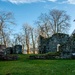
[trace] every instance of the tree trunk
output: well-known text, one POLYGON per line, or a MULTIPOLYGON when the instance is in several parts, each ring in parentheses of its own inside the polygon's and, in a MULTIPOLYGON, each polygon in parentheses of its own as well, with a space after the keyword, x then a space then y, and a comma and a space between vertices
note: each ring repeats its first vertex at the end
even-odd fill
POLYGON ((27 35, 26 38, 26 43, 27 49, 27 53, 28 55, 30 51, 29 46, 29 39, 27 35))
POLYGON ((33 54, 35 54, 35 44, 33 36, 33 30, 31 30, 31 34, 33 46, 33 54))
POLYGON ((24 43, 22 46, 22 53, 24 53, 24 43))

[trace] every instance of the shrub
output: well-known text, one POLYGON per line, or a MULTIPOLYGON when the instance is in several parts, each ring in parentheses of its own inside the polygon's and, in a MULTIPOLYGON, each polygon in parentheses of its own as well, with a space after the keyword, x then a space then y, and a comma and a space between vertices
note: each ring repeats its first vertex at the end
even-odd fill
POLYGON ((16 55, 12 55, 14 56, 10 55, 7 55, 3 56, 4 55, 0 56, 0 60, 17 60, 19 57, 16 55))
POLYGON ((39 54, 37 55, 31 55, 30 54, 29 59, 45 59, 45 55, 43 54, 39 54))
POLYGON ((60 52, 49 52, 45 54, 48 55, 59 56, 60 54, 60 52))
POLYGON ((60 52, 48 52, 50 53, 43 54, 31 55, 30 54, 29 59, 58 59, 59 58, 60 52))
POLYGON ((59 59, 60 53, 61 52, 49 52, 45 54, 46 59, 57 59, 57 56, 59 59))
POLYGON ((71 55, 71 58, 74 59, 75 59, 75 55, 71 55))

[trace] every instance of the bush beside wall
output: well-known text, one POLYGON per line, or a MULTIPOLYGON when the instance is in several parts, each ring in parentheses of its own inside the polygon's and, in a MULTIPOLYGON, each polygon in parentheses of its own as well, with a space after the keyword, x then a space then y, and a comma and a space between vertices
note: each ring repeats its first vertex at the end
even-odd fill
POLYGON ((50 53, 43 54, 31 55, 30 54, 29 59, 58 59, 60 55, 60 53, 58 52, 48 52, 50 53))

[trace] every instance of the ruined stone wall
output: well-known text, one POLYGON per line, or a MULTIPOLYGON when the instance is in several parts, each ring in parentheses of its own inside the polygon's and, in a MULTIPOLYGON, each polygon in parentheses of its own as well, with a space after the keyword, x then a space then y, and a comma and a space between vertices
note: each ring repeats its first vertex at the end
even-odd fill
POLYGON ((71 37, 71 49, 74 54, 75 52, 75 35, 74 33, 71 37))
POLYGON ((60 44, 60 46, 66 43, 67 43, 68 39, 69 39, 69 35, 58 33, 59 34, 55 34, 51 37, 53 38, 49 40, 49 48, 48 53, 49 51, 52 52, 56 52, 57 50, 57 45, 60 44))
POLYGON ((67 43, 68 39, 69 39, 69 35, 60 33, 52 35, 52 37, 48 38, 44 38, 40 36, 40 41, 39 48, 39 52, 42 53, 52 52, 56 52, 57 50, 57 46, 58 44, 62 45, 66 43, 67 43))
POLYGON ((39 36, 39 45, 38 43, 39 53, 43 54, 41 53, 46 53, 48 45, 47 47, 47 45, 48 39, 41 36, 39 36))

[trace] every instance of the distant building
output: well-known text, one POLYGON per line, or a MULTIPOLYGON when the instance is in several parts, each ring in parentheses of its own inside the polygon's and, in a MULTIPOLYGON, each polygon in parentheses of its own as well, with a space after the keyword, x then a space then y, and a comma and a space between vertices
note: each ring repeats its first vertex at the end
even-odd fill
MULTIPOLYGON (((29 53, 29 54, 33 54, 33 50, 34 50, 33 48, 30 48, 29 53)), ((35 48, 35 53, 36 54, 38 54, 38 50, 39 52, 38 48, 35 48)), ((25 49, 23 52, 23 54, 27 54, 27 50, 25 49)))
MULTIPOLYGON (((30 48, 30 50, 29 54, 33 54, 33 50, 34 50, 33 48, 30 48)), ((38 48, 35 48, 35 53, 36 54, 38 54, 38 48)))

